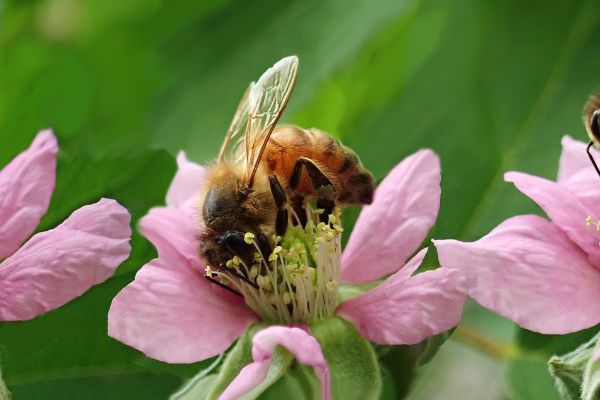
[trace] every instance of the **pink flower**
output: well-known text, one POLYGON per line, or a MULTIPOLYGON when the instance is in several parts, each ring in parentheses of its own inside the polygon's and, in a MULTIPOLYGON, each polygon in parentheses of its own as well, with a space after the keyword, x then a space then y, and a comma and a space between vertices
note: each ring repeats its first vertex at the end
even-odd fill
POLYGON ((44 130, 37 135, 30 147, 12 160, 0 173, 0 321, 27 320, 59 307, 88 290, 92 286, 108 279, 114 272, 118 265, 128 257, 130 251, 129 240, 131 233, 129 212, 113 200, 103 199, 92 205, 85 206, 75 211, 69 218, 56 228, 30 236, 47 210, 55 183, 56 155, 58 149, 56 139, 51 130, 44 130))
MULTIPOLYGON (((329 263, 333 266, 324 272, 331 278, 324 287, 335 288, 331 309, 324 307, 324 314, 336 314, 352 322, 362 335, 375 343, 393 345, 418 343, 426 338, 452 328, 460 320, 466 289, 461 274, 449 269, 438 269, 411 276, 421 263, 426 253, 425 248, 412 257, 434 223, 439 209, 440 191, 440 169, 438 157, 429 150, 422 150, 397 165, 376 190, 374 203, 364 208, 356 224, 340 263, 339 242, 332 242, 338 257, 329 263), (386 276, 385 281, 367 292, 337 305, 337 287, 340 282, 356 284, 373 282, 386 276)), ((204 168, 191 162, 181 153, 178 157, 179 168, 167 195, 167 207, 154 208, 140 222, 140 230, 157 248, 158 258, 141 268, 133 282, 122 290, 114 299, 109 312, 109 335, 140 350, 150 357, 172 363, 188 363, 200 361, 224 352, 251 324, 259 320, 260 307, 249 307, 241 299, 204 279, 205 264, 199 259, 195 207, 199 206, 196 192, 204 178, 204 168)), ((322 383, 323 398, 329 398, 329 371, 319 344, 310 334, 309 328, 300 321, 294 326, 271 326, 253 336, 253 363, 245 367, 223 394, 223 398, 234 398, 256 387, 265 377, 274 347, 279 344, 290 351, 300 363, 313 366, 322 383)))
POLYGON ((551 221, 534 215, 516 216, 505 221, 487 235, 476 242, 468 243, 452 240, 434 241, 442 267, 462 271, 469 278, 469 294, 482 305, 530 330, 546 334, 563 334, 594 326, 600 322, 600 309, 597 302, 600 297, 600 232, 592 222, 600 219, 600 181, 585 152, 586 145, 565 136, 562 141, 563 149, 560 160, 558 178, 556 182, 523 173, 511 172, 505 174, 505 180, 514 183, 518 189, 537 203, 546 213, 551 221))

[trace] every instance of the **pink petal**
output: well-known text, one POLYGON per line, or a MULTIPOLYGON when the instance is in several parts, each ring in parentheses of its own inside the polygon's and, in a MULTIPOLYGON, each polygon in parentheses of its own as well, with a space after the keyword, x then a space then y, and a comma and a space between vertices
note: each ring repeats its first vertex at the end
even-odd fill
POLYGON ((558 182, 562 182, 566 180, 583 169, 594 169, 586 153, 587 144, 576 140, 567 135, 562 138, 561 142, 563 149, 560 158, 558 176, 558 182))
POLYGON ((415 251, 422 242, 435 221, 439 209, 440 195, 440 166, 438 157, 431 150, 422 150, 402 161, 394 168, 376 189, 374 203, 364 207, 357 221, 342 258, 342 280, 354 284, 367 283, 398 270, 415 251))
POLYGON ((56 168, 56 154, 58 150, 56 139, 51 130, 45 130, 38 133, 29 148, 13 159, 5 168, 0 171, 0 259, 7 257, 16 251, 19 247, 32 233, 47 210, 54 189, 56 168))
POLYGON ((178 257, 182 257, 188 261, 192 266, 201 267, 201 262, 199 256, 199 244, 196 239, 198 235, 198 229, 193 220, 177 208, 167 208, 161 207, 151 209, 149 213, 140 220, 139 227, 140 232, 156 247, 159 257, 166 260, 178 259, 178 257))
POLYGON ((231 400, 240 398, 257 386, 266 378, 274 351, 277 346, 282 346, 294 355, 297 360, 305 365, 313 366, 316 374, 321 383, 321 398, 325 400, 331 399, 330 380, 328 368, 320 346, 316 339, 304 330, 296 327, 272 326, 257 333, 253 338, 253 347, 252 352, 254 362, 244 367, 219 398, 219 400, 231 400))
POLYGON ((586 217, 591 216, 596 222, 600 217, 587 207, 563 185, 538 177, 522 173, 510 172, 505 174, 505 181, 513 182, 518 189, 536 202, 547 214, 550 218, 568 237, 585 251, 594 265, 600 265, 600 233, 592 227, 586 225, 586 217))
POLYGON ((190 267, 181 256, 177 259, 155 259, 140 269, 136 275, 135 280, 127 286, 113 299, 108 317, 108 335, 141 351, 149 357, 171 363, 192 363, 215 356, 225 351, 257 317, 242 304, 229 301, 224 290, 206 281, 201 270, 190 267))
POLYGON ((168 190, 166 198, 167 205, 171 207, 179 207, 191 199, 198 192, 205 177, 206 169, 195 163, 188 161, 184 151, 180 151, 177 157, 178 170, 168 190))
MULTIPOLYGON (((450 329, 459 323, 466 296, 466 284, 462 275, 456 271, 444 269, 423 272, 409 278, 403 269, 388 278, 385 282, 363 294, 341 304, 336 313, 353 323, 363 336, 373 342, 384 345, 416 344, 427 338, 450 329)), ((425 252, 419 252, 420 260, 411 260, 408 264, 419 265, 425 252)))
POLYGON ((395 278, 396 282, 404 281, 410 278, 413 273, 417 270, 422 263, 427 253, 428 248, 423 248, 414 256, 397 272, 393 275, 395 278))
POLYGON ((130 254, 129 240, 131 235, 129 212, 113 200, 103 199, 97 203, 83 207, 77 210, 65 221, 55 229, 36 234, 15 253, 0 264, 0 321, 26 320, 59 307, 88 290, 92 286, 105 281, 130 254))
POLYGON ((600 178, 591 165, 589 168, 585 168, 575 173, 560 183, 573 194, 591 213, 591 215, 600 215, 600 202, 597 200, 600 199, 600 178))
POLYGON ((434 241, 442 267, 460 270, 469 278, 469 295, 485 307, 516 322, 527 329, 546 334, 563 334, 580 330, 600 323, 600 308, 594 300, 600 298, 600 272, 589 264, 585 253, 578 247, 554 224, 538 216, 517 216, 503 222, 489 234, 476 242, 466 243, 453 240, 434 241))

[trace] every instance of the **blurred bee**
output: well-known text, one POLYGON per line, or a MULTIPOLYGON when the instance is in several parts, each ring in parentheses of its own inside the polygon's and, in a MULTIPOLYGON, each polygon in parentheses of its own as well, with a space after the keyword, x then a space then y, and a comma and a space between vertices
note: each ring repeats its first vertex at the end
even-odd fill
POLYGON ((597 148, 600 148, 600 93, 596 93, 589 98, 584 108, 583 119, 590 141, 587 148, 587 153, 598 175, 600 176, 600 170, 593 157, 590 150, 593 145, 597 148))
POLYGON ((222 269, 227 260, 237 256, 250 266, 257 248, 244 234, 248 232, 252 233, 261 253, 266 256, 272 252, 272 235, 284 236, 290 222, 304 225, 307 220, 306 202, 313 199, 324 212, 321 217, 327 218, 336 204, 369 204, 373 201, 374 181, 372 174, 363 167, 355 153, 327 134, 315 129, 303 129, 291 126, 276 126, 284 110, 294 86, 298 67, 298 57, 292 56, 282 59, 264 73, 256 83, 252 82, 243 96, 227 132, 215 165, 209 169, 204 186, 201 190, 201 212, 200 253, 212 268, 222 269))

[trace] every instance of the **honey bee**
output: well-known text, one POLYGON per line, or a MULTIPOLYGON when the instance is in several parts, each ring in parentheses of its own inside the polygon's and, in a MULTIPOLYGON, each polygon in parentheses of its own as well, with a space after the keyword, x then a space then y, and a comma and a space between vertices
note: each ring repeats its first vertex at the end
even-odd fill
POLYGON ((304 129, 293 126, 277 126, 294 86, 298 68, 298 57, 290 56, 281 60, 263 74, 257 82, 252 82, 243 96, 227 132, 216 162, 207 172, 207 178, 201 190, 200 254, 212 268, 220 269, 235 255, 247 265, 251 265, 253 257, 259 250, 265 258, 272 252, 274 235, 284 236, 289 224, 307 224, 306 201, 315 201, 317 208, 325 210, 321 216, 326 218, 336 204, 369 204, 373 201, 374 181, 372 174, 364 168, 354 152, 326 133, 315 129, 304 129), (251 233, 256 240, 248 244, 246 233, 251 233))
POLYGON ((590 150, 592 146, 600 149, 600 93, 596 93, 589 98, 584 108, 583 119, 584 124, 589 137, 590 141, 587 147, 587 153, 598 175, 600 176, 600 170, 593 157, 590 150))

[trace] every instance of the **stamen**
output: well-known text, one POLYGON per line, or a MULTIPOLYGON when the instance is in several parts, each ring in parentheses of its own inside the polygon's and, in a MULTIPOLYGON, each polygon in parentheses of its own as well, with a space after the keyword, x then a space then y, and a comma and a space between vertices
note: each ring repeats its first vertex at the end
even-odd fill
MULTIPOLYGON (((337 207, 327 219, 327 223, 319 221, 319 215, 325 211, 305 207, 309 220, 305 227, 297 226, 289 227, 285 236, 272 235, 273 251, 264 259, 256 242, 254 233, 249 232, 244 235, 244 241, 255 246, 257 251, 253 254, 252 265, 247 265, 238 257, 234 257, 226 262, 225 268, 218 271, 221 284, 230 285, 242 294, 247 305, 268 322, 283 323, 311 323, 334 313, 337 302, 338 283, 341 265, 341 210, 337 207)), ((207 268, 207 272, 213 276, 215 272, 207 268)))

